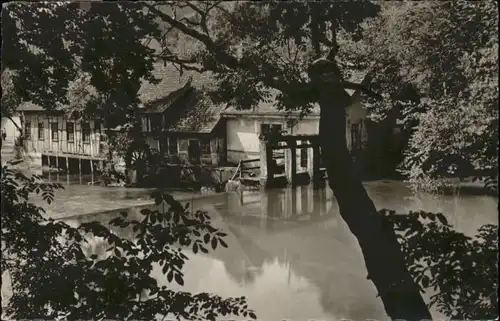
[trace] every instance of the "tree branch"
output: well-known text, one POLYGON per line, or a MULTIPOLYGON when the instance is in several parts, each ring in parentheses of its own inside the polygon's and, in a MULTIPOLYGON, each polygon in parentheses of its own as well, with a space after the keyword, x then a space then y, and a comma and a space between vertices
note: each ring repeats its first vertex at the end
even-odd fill
POLYGON ((343 81, 342 84, 342 85, 344 89, 348 89, 359 90, 363 92, 369 96, 380 100, 383 100, 383 98, 380 94, 376 93, 373 91, 364 86, 364 85, 351 82, 347 81, 343 81))
POLYGON ((9 119, 11 121, 18 130, 19 131, 22 133, 22 128, 13 120, 11 116, 6 116, 8 120, 9 119))
POLYGON ((144 3, 145 6, 159 17, 169 24, 185 34, 203 43, 210 52, 214 53, 216 59, 227 67, 231 69, 236 69, 240 67, 238 59, 225 51, 212 40, 209 36, 189 27, 185 24, 171 17, 157 8, 153 4, 144 3))

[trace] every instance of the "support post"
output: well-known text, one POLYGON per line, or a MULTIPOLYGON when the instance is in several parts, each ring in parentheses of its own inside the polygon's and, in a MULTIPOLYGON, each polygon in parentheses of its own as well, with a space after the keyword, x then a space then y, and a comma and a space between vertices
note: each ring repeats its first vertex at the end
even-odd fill
POLYGON ((57 154, 55 158, 56 162, 56 169, 59 170, 59 158, 57 154))
POLYGON ((49 172, 50 174, 51 163, 51 159, 49 153, 47 156, 48 162, 49 172))
POLYGON ((81 177, 82 169, 82 160, 80 156, 79 159, 79 173, 81 177))
POLYGON ((314 143, 313 152, 312 177, 313 185, 314 189, 315 188, 319 187, 320 181, 321 180, 320 173, 320 148, 319 144, 315 139, 314 143))
POLYGON ((93 165, 93 161, 92 159, 88 160, 90 161, 91 177, 91 183, 93 186, 94 180, 94 172, 93 165))
POLYGON ((69 161, 68 157, 65 158, 66 168, 66 172, 69 173, 69 161))
POLYGON ((284 154, 288 155, 285 169, 288 182, 292 187, 292 188, 296 187, 297 159, 296 146, 296 142, 291 140, 288 144, 288 148, 284 154))
MULTIPOLYGON (((289 191, 291 197, 290 202, 291 208, 291 213, 287 213, 286 217, 293 217, 297 215, 297 189, 294 188, 290 190, 289 191)), ((294 187, 293 185, 292 187, 294 187)))
POLYGON ((262 186, 266 186, 271 183, 274 176, 273 169, 273 160, 272 147, 269 141, 262 139, 260 141, 260 172, 261 178, 260 178, 262 186))

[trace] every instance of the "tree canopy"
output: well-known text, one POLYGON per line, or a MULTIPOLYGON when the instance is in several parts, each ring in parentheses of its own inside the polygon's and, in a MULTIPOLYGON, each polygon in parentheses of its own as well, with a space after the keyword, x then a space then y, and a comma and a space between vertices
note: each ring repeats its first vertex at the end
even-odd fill
POLYGON ((345 124, 337 123, 326 131, 330 121, 343 120, 343 108, 351 101, 343 89, 357 85, 347 81, 353 72, 360 71, 366 75, 364 82, 383 92, 386 99, 382 103, 368 102, 373 113, 384 116, 392 111, 411 131, 403 172, 416 182, 455 175, 496 177, 498 168, 495 158, 498 148, 497 123, 498 67, 497 5, 492 2, 408 2, 394 3, 365 1, 347 2, 207 2, 170 1, 166 2, 134 2, 89 4, 85 7, 69 2, 13 3, 3 7, 4 47, 2 58, 2 81, 10 82, 8 99, 2 97, 2 115, 11 113, 21 102, 30 101, 48 110, 62 107, 81 116, 102 115, 111 126, 132 118, 140 103, 138 92, 143 81, 156 82, 152 74, 154 62, 160 59, 183 69, 211 74, 216 85, 211 95, 216 102, 227 102, 239 108, 251 108, 260 101, 273 99, 281 109, 307 112, 320 96, 311 78, 311 63, 324 61, 331 69, 339 86, 323 87, 320 133, 323 137, 323 151, 333 178, 337 174, 341 179, 330 182, 338 200, 341 213, 360 243, 369 272, 391 317, 416 313, 412 317, 426 316, 429 312, 421 308, 420 297, 402 269, 393 276, 384 269, 403 265, 395 239, 380 237, 385 231, 373 204, 357 178, 351 175, 350 161, 345 142, 345 124), (392 286, 402 274, 400 281, 416 304, 406 312, 392 286), (373 251, 376 241, 391 245, 382 252, 373 251), (327 94, 339 99, 326 101, 327 94))
POLYGON ((472 176, 496 180, 498 171, 497 159, 498 147, 498 3, 488 1, 471 3, 466 1, 442 2, 425 1, 421 2, 399 2, 385 3, 376 18, 363 22, 360 40, 348 39, 344 42, 343 55, 355 61, 355 66, 370 68, 373 85, 393 98, 383 103, 371 103, 371 111, 380 118, 392 115, 411 132, 401 171, 413 182, 425 188, 439 187, 445 178, 454 177, 466 178, 472 176))

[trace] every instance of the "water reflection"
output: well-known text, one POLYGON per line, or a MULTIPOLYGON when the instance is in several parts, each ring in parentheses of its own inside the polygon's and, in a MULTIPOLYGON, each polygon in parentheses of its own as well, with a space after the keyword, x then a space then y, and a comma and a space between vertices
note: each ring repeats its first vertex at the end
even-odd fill
MULTIPOLYGON (((309 187, 300 187, 294 190, 287 189, 256 192, 230 193, 192 201, 191 208, 208 211, 217 227, 222 228, 228 235, 226 240, 230 248, 221 248, 206 255, 190 255, 185 269, 186 281, 183 290, 194 292, 210 292, 225 296, 246 296, 251 307, 255 309, 260 320, 279 320, 283 318, 298 320, 316 319, 325 320, 337 320, 341 318, 386 320, 386 316, 381 303, 372 284, 365 279, 367 274, 358 244, 339 215, 335 199, 328 189, 313 190, 309 187)), ((377 208, 392 208, 399 211, 422 210, 442 212, 458 230, 470 235, 482 224, 490 223, 497 224, 496 198, 459 195, 436 198, 428 195, 414 195, 400 183, 381 182, 366 185, 368 192, 375 201, 377 208)), ((68 221, 75 225, 85 221, 98 220, 104 222, 114 217, 118 212, 111 212, 85 216, 68 221)), ((140 218, 139 210, 145 207, 154 208, 154 204, 127 209, 130 218, 140 218)), ((131 238, 133 234, 130 230, 117 229, 116 233, 124 237, 131 238)), ((161 284, 166 284, 166 280, 158 269, 152 270, 161 284)), ((106 246, 97 247, 92 251, 104 251, 106 246)), ((434 317, 442 317, 434 311, 434 317)))

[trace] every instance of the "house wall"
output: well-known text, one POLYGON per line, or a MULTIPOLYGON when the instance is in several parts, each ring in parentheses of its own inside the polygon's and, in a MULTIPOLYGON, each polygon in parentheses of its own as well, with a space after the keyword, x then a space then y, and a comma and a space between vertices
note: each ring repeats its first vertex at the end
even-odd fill
MULTIPOLYGON (((11 120, 6 117, 2 117, 1 120, 1 129, 5 131, 6 135, 6 140, 10 140, 11 141, 15 140, 15 138, 19 136, 19 132, 16 127, 12 122, 11 120)), ((21 121, 19 115, 14 115, 10 118, 20 127, 21 127, 21 121)))
MULTIPOLYGON (((30 135, 26 142, 29 152, 38 153, 62 153, 91 156, 98 157, 102 156, 102 151, 100 147, 101 143, 101 135, 96 131, 94 119, 89 121, 90 127, 90 138, 89 142, 83 142, 82 131, 82 123, 66 119, 65 115, 49 116, 40 112, 25 112, 25 124, 30 123, 29 131, 30 135), (74 122, 74 141, 68 141, 66 131, 68 122, 74 122), (58 123, 58 133, 57 141, 52 141, 52 132, 51 123, 58 123), (39 141, 38 132, 38 124, 43 122, 44 128, 44 139, 39 141)), ((105 129, 101 123, 101 134, 105 129)))
MULTIPOLYGON (((288 128, 286 117, 279 115, 243 114, 234 116, 226 115, 225 120, 225 133, 215 134, 211 133, 210 144, 210 153, 202 153, 201 158, 201 163, 206 164, 217 165, 227 161, 231 163, 235 163, 245 159, 260 158, 260 145, 259 136, 262 124, 280 124, 282 128, 292 135, 313 135, 318 134, 319 124, 319 116, 313 116, 302 120, 291 128, 288 128), (225 141, 222 137, 226 137, 225 141)), ((346 137, 348 148, 352 148, 351 125, 358 124, 360 132, 360 137, 362 142, 367 142, 367 137, 366 128, 364 122, 366 118, 366 112, 363 108, 359 99, 355 99, 355 102, 346 110, 346 137)), ((176 136, 178 148, 177 154, 181 160, 188 161, 189 140, 200 140, 203 134, 195 134, 169 133, 176 136)), ((149 146, 153 149, 160 150, 160 142, 151 134, 146 136, 146 140, 149 146)), ((143 117, 142 122, 143 133, 151 131, 150 117, 143 117)), ((297 166, 299 171, 306 169, 306 166, 301 166, 301 156, 302 150, 297 150, 297 166)), ((312 156, 307 154, 308 162, 311 162, 312 156)), ((303 150, 304 153, 311 154, 311 150, 303 150)))
POLYGON ((284 130, 286 127, 286 121, 284 117, 261 116, 255 115, 243 115, 232 118, 226 118, 227 142, 227 161, 235 163, 245 159, 260 158, 260 143, 259 136, 261 128, 261 124, 280 124, 284 130))
POLYGON ((346 120, 347 124, 346 129, 346 134, 347 144, 350 151, 352 147, 351 126, 354 124, 358 124, 360 130, 361 142, 364 144, 366 144, 368 140, 368 136, 365 121, 367 118, 368 113, 366 109, 364 109, 361 100, 358 98, 356 98, 351 106, 347 109, 346 120))
MULTIPOLYGON (((226 117, 227 143, 227 157, 229 162, 237 163, 241 160, 260 157, 260 145, 259 136, 261 124, 281 124, 283 129, 289 134, 294 135, 315 135, 319 133, 319 116, 303 119, 291 128, 288 128, 287 121, 284 116, 259 115, 245 114, 244 115, 230 116, 226 117)), ((346 136, 348 147, 351 150, 351 124, 358 124, 361 132, 361 142, 367 142, 367 134, 364 122, 367 114, 360 101, 356 99, 354 103, 347 109, 346 120, 347 124, 346 129, 346 136)), ((300 165, 300 150, 297 153, 297 164, 299 172, 302 169, 300 165)))
MULTIPOLYGON (((182 160, 180 161, 189 162, 189 140, 195 140, 199 142, 200 146, 202 141, 208 139, 210 144, 210 152, 206 153, 202 150, 200 158, 201 164, 216 166, 224 162, 225 142, 224 138, 220 137, 206 136, 202 136, 199 134, 189 134, 174 133, 170 134, 177 142, 177 151, 176 155, 182 160)), ((146 142, 151 149, 160 151, 160 141, 152 135, 146 135, 146 142)), ((164 134, 164 139, 168 140, 169 134, 164 134)), ((168 152, 168 146, 165 147, 168 152)))

